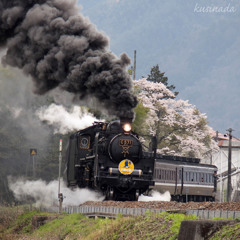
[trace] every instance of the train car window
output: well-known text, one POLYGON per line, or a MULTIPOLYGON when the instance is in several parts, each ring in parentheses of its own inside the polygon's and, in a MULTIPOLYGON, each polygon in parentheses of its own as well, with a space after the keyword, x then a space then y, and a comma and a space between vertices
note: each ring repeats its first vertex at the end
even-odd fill
POLYGON ((201 182, 204 182, 204 174, 202 173, 200 174, 201 182))
POLYGON ((193 179, 193 173, 192 172, 188 173, 190 174, 190 180, 192 183, 193 179))
POLYGON ((156 178, 160 179, 159 178, 160 174, 159 175, 160 170, 158 169, 157 169, 155 174, 156 178))

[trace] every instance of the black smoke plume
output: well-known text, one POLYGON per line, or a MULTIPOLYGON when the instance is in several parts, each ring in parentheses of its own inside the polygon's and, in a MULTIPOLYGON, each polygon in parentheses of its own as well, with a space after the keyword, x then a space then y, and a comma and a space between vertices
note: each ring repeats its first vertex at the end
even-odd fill
POLYGON ((54 88, 59 87, 64 90, 71 92, 83 98, 90 95, 96 97, 105 107, 110 113, 119 117, 123 116, 133 118, 133 113, 132 109, 136 106, 137 102, 132 93, 131 80, 126 70, 126 66, 131 63, 126 54, 122 54, 119 59, 107 49, 109 44, 106 36, 96 30, 95 26, 90 23, 88 19, 80 15, 75 0, 1 0, 0 5, 0 48, 7 48, 6 53, 2 60, 3 63, 15 67, 22 69, 25 74, 30 75, 35 84, 35 92, 38 94, 43 94, 54 88))

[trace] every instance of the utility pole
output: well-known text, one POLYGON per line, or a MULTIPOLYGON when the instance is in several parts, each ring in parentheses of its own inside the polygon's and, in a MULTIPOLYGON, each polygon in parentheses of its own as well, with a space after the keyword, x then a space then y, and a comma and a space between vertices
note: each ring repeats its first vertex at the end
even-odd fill
POLYGON ((30 149, 30 156, 32 160, 32 176, 34 180, 36 176, 36 165, 35 167, 36 164, 35 159, 35 155, 37 155, 37 149, 33 148, 35 149, 30 149))
POLYGON ((60 191, 60 184, 61 172, 62 156, 62 139, 60 139, 59 146, 59 177, 58 181, 59 179, 58 191, 59 207, 59 214, 63 213, 62 212, 63 195, 60 191))
POLYGON ((228 155, 228 177, 227 194, 227 202, 230 202, 231 200, 232 187, 231 180, 231 169, 232 153, 232 130, 233 132, 232 128, 230 128, 226 131, 229 131, 229 138, 228 155))
POLYGON ((133 74, 133 80, 136 80, 136 50, 134 50, 134 61, 133 74))

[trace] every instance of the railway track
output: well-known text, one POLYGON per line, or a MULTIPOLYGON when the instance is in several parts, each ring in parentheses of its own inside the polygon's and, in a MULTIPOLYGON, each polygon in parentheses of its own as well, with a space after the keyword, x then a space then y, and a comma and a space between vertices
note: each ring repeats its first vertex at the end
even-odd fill
POLYGON ((147 202, 141 201, 107 201, 99 202, 89 201, 79 206, 104 206, 109 207, 130 208, 139 208, 156 209, 175 210, 173 209, 184 210, 189 209, 210 210, 215 210, 234 211, 240 211, 240 202, 221 202, 223 203, 217 202, 187 202, 187 203, 171 201, 145 201, 147 202))

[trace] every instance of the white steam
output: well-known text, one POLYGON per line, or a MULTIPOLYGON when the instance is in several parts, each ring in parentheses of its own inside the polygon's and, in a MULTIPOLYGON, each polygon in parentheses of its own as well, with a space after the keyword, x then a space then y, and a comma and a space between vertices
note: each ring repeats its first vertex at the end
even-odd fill
POLYGON ((152 191, 151 196, 148 196, 140 195, 138 201, 169 201, 171 200, 171 196, 169 191, 164 192, 166 193, 161 194, 161 193, 156 191, 152 191))
POLYGON ((12 115, 12 116, 14 119, 18 118, 23 110, 22 108, 18 107, 12 107, 8 105, 7 106, 7 107, 9 111, 12 115))
POLYGON ((62 105, 51 104, 51 105, 47 107, 45 106, 37 110, 36 115, 41 119, 39 120, 44 121, 51 125, 55 128, 55 133, 67 134, 69 132, 83 129, 92 125, 94 121, 99 121, 94 116, 82 108, 78 106, 74 106, 70 111, 66 110, 62 105))
MULTIPOLYGON (((45 207, 56 205, 58 204, 58 181, 56 180, 52 181, 48 183, 42 180, 31 181, 22 179, 13 179, 12 177, 8 177, 9 188, 13 191, 15 198, 21 201, 26 201, 30 199, 33 199, 37 206, 47 206, 45 207)), ((99 193, 88 189, 76 189, 72 190, 66 187, 65 183, 61 180, 61 191, 63 194, 64 198, 63 202, 63 206, 77 206, 87 201, 101 201, 105 198, 99 193)))

